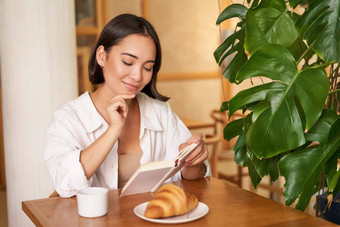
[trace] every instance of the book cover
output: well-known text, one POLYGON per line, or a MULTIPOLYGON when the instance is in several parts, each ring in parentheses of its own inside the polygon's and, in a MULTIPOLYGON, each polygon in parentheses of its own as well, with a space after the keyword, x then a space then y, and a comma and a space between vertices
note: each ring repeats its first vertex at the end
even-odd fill
POLYGON ((140 166, 131 177, 122 190, 120 196, 123 196, 135 194, 147 192, 153 192, 157 190, 164 182, 178 172, 183 166, 184 161, 187 156, 196 148, 199 143, 194 143, 182 149, 174 160, 159 161, 147 163, 140 166))

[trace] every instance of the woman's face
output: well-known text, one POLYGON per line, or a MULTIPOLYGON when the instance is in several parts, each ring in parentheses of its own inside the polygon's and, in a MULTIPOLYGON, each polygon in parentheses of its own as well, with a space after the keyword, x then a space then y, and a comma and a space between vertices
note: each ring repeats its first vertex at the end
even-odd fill
POLYGON ((103 86, 109 89, 113 96, 124 94, 137 94, 151 81, 156 55, 156 47, 151 37, 138 34, 131 34, 120 41, 117 45, 113 46, 109 52, 105 52, 103 46, 100 46, 97 51, 97 60, 99 64, 103 66, 103 73, 105 81, 103 86))

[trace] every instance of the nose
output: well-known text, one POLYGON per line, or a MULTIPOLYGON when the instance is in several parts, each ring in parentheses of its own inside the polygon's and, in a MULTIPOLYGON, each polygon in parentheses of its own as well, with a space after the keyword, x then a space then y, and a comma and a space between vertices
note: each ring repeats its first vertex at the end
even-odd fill
POLYGON ((136 81, 140 81, 142 78, 142 68, 136 67, 132 74, 131 75, 132 78, 136 81))

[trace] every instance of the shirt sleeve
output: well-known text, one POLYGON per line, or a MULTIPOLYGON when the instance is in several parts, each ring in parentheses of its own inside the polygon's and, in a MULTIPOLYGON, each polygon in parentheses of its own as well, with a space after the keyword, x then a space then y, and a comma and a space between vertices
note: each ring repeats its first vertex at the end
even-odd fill
POLYGON ((74 118, 72 121, 72 116, 68 116, 64 111, 55 111, 54 118, 46 130, 45 139, 45 160, 54 185, 56 190, 61 197, 70 197, 76 194, 79 189, 91 186, 92 178, 88 180, 86 176, 82 165, 79 160, 81 151, 82 149, 79 142, 79 135, 77 135, 77 129, 74 118))

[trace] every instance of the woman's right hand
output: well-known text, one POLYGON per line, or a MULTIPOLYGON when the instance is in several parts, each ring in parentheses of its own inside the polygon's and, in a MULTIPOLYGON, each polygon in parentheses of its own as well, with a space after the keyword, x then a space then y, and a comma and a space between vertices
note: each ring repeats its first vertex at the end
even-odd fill
POLYGON ((136 95, 119 95, 115 97, 108 103, 107 102, 106 111, 109 127, 111 126, 123 128, 125 121, 126 118, 129 110, 128 105, 125 100, 131 100, 136 97, 134 96, 136 95))
POLYGON ((106 113, 105 121, 106 119, 110 130, 106 130, 99 138, 88 147, 81 152, 80 157, 80 161, 83 166, 86 177, 89 179, 99 167, 103 162, 112 148, 114 144, 117 140, 123 128, 128 112, 128 105, 125 101, 134 99, 136 95, 118 95, 108 102, 105 107, 106 113))

